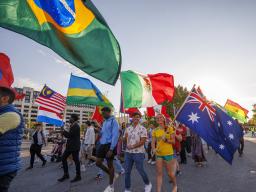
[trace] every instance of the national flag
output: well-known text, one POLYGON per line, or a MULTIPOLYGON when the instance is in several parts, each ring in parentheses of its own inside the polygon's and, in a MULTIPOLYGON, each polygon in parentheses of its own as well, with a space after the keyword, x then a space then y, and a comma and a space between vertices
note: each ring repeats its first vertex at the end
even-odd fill
POLYGON ((0 53, 0 83, 1 87, 3 87, 10 88, 14 81, 14 79, 9 57, 5 54, 4 53, 0 53))
POLYGON ((146 109, 146 113, 148 117, 155 117, 155 112, 154 107, 147 107, 146 109))
POLYGON ((212 105, 207 101, 199 95, 197 91, 193 90, 189 95, 183 106, 180 110, 176 117, 176 120, 181 123, 184 124, 195 132, 201 137, 219 154, 229 163, 232 164, 233 156, 235 152, 239 147, 240 139, 243 133, 241 128, 238 122, 233 119, 222 110, 216 106, 212 105))
POLYGON ((249 111, 241 106, 237 103, 229 99, 228 99, 224 107, 227 112, 230 116, 235 118, 241 122, 243 123, 247 122, 247 115, 249 112, 249 111))
POLYGON ((91 118, 91 119, 96 121, 100 124, 102 124, 104 120, 103 115, 102 117, 101 111, 102 107, 101 106, 97 106, 96 105, 95 110, 91 118))
POLYGON ((13 31, 28 37, 41 44, 47 46, 66 60, 88 74, 104 82, 114 85, 118 78, 121 67, 121 52, 119 44, 108 25, 97 9, 91 1, 92 0, 0 0, 0 27, 13 31))
POLYGON ((35 103, 39 105, 39 107, 37 119, 38 122, 44 122, 50 124, 51 124, 58 126, 63 126, 62 115, 66 105, 65 102, 66 102, 66 98, 60 94, 51 89, 46 85, 44 87, 35 101, 35 103))
POLYGON ((126 108, 139 107, 137 108, 144 107, 151 107, 156 105, 161 104, 165 101, 172 101, 174 94, 174 81, 173 76, 169 74, 163 73, 144 75, 130 71, 126 71, 121 73, 122 92, 124 100, 124 107, 126 108))
POLYGON ((60 127, 64 125, 63 118, 62 114, 59 114, 54 111, 49 109, 50 108, 39 107, 38 112, 37 119, 36 121, 38 122, 42 122, 53 125, 60 127))
POLYGON ((101 92, 89 79, 80 77, 73 75, 71 75, 69 85, 67 96, 67 104, 70 105, 86 104, 98 106, 105 106, 114 107, 111 103, 101 92))
POLYGON ((163 114, 166 118, 170 118, 170 116, 167 112, 167 106, 161 105, 153 107, 147 107, 146 109, 148 118, 149 117, 153 117, 157 115, 155 114, 163 114))

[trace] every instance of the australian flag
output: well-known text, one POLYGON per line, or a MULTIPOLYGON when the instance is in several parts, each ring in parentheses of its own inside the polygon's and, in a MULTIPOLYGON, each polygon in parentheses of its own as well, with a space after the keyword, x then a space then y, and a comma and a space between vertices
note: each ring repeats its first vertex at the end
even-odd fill
POLYGON ((226 114, 223 110, 209 102, 204 98, 201 95, 196 89, 193 89, 185 103, 178 114, 176 120, 184 124, 198 134, 202 138, 219 154, 229 163, 232 164, 233 156, 239 146, 241 137, 242 137, 243 133, 242 129, 238 122, 226 114))

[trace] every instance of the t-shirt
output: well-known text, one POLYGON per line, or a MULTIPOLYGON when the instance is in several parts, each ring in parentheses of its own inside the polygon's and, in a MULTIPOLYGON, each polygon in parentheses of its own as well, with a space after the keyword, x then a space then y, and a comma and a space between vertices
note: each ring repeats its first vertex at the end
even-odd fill
POLYGON ((165 142, 164 143, 163 137, 167 138, 165 139, 170 139, 171 137, 171 135, 175 134, 173 127, 167 127, 166 130, 159 128, 157 128, 153 131, 152 136, 152 137, 156 139, 157 146, 156 149, 156 155, 161 156, 173 155, 173 148, 172 144, 165 142))
MULTIPOLYGON (((141 138, 147 138, 147 129, 141 125, 138 124, 136 127, 131 126, 126 129, 124 134, 124 138, 127 133, 128 133, 127 144, 127 146, 136 144, 140 142, 141 138)), ((131 153, 145 153, 145 150, 144 145, 141 146, 137 148, 133 149, 130 150, 126 149, 126 152, 131 153)))

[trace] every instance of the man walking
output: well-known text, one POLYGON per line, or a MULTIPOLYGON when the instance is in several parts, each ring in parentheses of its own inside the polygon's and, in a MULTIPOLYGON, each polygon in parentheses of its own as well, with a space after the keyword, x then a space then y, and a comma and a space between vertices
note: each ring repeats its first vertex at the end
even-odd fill
POLYGON ((131 184, 131 173, 133 166, 134 163, 135 165, 137 170, 141 176, 145 184, 145 192, 150 192, 152 189, 152 185, 149 180, 144 168, 145 150, 144 145, 146 141, 147 137, 147 129, 139 124, 141 118, 141 114, 137 112, 134 112, 132 116, 132 125, 126 129, 124 136, 124 139, 127 144, 127 147, 125 155, 125 192, 130 192, 131 184))
POLYGON ((115 116, 111 116, 111 110, 109 107, 105 107, 103 108, 102 109, 102 114, 105 120, 103 124, 102 128, 100 132, 100 143, 98 147, 97 148, 96 155, 97 159, 96 161, 96 165, 109 175, 109 186, 103 191, 106 192, 114 192, 114 188, 113 184, 114 180, 114 172, 115 174, 113 163, 114 158, 116 154, 116 147, 118 142, 119 134, 119 126, 117 122, 114 117, 115 116), (103 163, 104 159, 106 159, 107 163, 107 168, 103 163))
POLYGON ((76 182, 81 180, 80 165, 79 157, 80 145, 80 127, 78 123, 78 116, 75 114, 71 114, 70 123, 70 127, 69 131, 65 130, 63 130, 63 134, 67 139, 66 148, 64 152, 62 157, 62 161, 64 172, 64 174, 62 178, 58 179, 58 181, 62 182, 67 179, 69 179, 69 175, 68 168, 67 158, 72 154, 73 161, 75 162, 76 170, 76 177, 70 182, 76 182))

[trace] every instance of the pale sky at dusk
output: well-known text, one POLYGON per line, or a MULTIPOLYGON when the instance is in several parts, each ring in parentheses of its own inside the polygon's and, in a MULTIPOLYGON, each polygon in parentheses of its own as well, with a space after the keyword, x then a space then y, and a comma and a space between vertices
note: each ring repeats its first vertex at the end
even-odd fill
MULTIPOLYGON (((237 102, 249 110, 253 109, 252 104, 256 103, 256 83, 255 79, 256 63, 256 1, 252 0, 148 0, 93 0, 93 1, 108 23, 119 42, 121 46, 123 63, 122 70, 134 70, 146 74, 160 72, 165 72, 173 74, 175 79, 175 85, 181 84, 189 89, 195 84, 200 85, 207 97, 223 105, 228 98, 237 102)), ((21 35, 0 28, 0 52, 4 52, 10 56, 15 76, 15 86, 31 86, 40 90, 45 83, 55 90, 65 95, 67 91, 70 72, 82 76, 88 76, 66 62, 51 50, 21 35)), ((107 95, 118 110, 120 99, 120 82, 118 81, 115 87, 111 86, 89 77, 107 95)))

